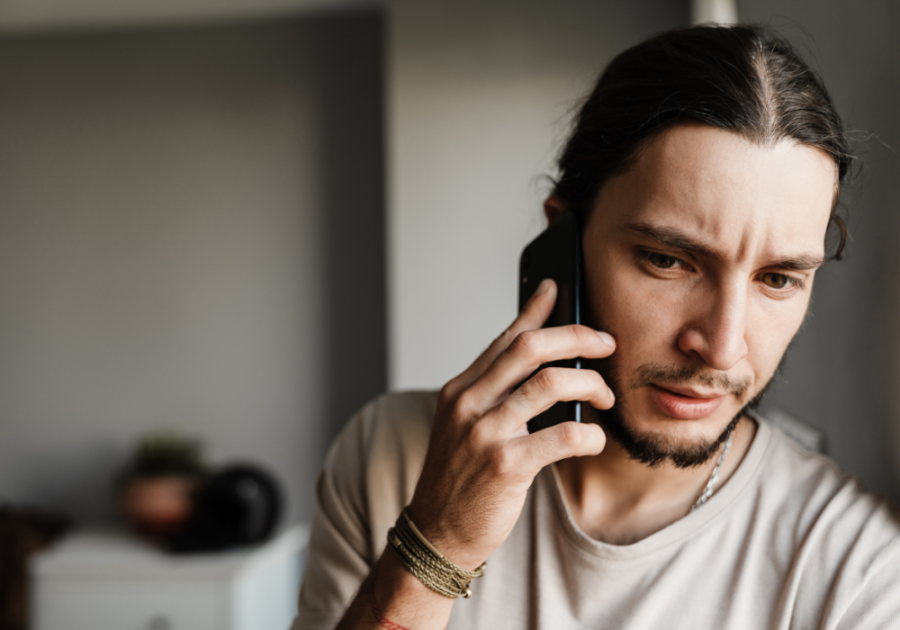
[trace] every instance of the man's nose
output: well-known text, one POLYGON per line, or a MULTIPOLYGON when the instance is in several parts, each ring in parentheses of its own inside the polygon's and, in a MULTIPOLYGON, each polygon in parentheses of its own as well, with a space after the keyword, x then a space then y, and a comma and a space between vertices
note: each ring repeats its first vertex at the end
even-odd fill
POLYGON ((748 299, 746 286, 738 281, 725 286, 720 286, 706 297, 697 300, 691 318, 679 335, 678 346, 682 352, 699 358, 711 368, 722 371, 726 371, 732 368, 749 353, 746 341, 746 330, 748 299))

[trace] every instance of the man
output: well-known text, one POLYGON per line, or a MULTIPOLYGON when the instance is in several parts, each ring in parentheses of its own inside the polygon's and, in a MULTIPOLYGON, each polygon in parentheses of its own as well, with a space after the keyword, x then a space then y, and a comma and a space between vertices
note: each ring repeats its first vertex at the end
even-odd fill
POLYGON ((611 63, 581 110, 559 163, 560 176, 544 207, 549 223, 572 211, 582 224, 587 326, 541 328, 554 306, 557 287, 546 280, 513 324, 465 371, 439 392, 384 396, 354 418, 332 450, 318 486, 318 506, 296 628, 671 628, 900 628, 900 524, 890 505, 865 491, 827 459, 804 451, 750 414, 806 316, 816 270, 826 261, 829 226, 838 233, 837 257, 847 236, 835 209, 849 159, 840 122, 823 86, 785 43, 757 28, 698 28, 663 34, 625 52, 611 63), (556 401, 585 400, 585 423, 564 423, 529 435, 525 423, 556 401), (533 374, 543 363, 581 356, 592 369, 549 368, 533 374))

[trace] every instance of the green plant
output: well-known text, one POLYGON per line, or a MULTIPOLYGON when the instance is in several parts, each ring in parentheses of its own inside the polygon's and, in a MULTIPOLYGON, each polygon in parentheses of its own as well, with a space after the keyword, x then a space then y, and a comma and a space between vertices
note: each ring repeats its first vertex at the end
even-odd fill
POLYGON ((156 432, 143 435, 137 446, 126 471, 127 477, 195 476, 204 474, 206 467, 202 458, 202 447, 199 441, 173 432, 156 432))

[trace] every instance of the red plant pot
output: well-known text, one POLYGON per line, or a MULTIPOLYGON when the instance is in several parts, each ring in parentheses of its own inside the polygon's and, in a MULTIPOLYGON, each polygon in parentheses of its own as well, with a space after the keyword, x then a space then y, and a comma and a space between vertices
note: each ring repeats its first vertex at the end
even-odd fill
POLYGON ((126 484, 122 498, 123 511, 128 522, 139 535, 154 540, 164 539, 178 532, 185 524, 192 514, 192 495, 199 485, 199 479, 195 477, 171 476, 163 477, 136 477, 129 480, 126 484))

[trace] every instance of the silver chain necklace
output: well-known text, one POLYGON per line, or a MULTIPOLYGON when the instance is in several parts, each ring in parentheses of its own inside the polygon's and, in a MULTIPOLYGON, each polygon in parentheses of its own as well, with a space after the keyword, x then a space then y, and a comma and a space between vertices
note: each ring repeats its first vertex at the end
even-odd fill
POLYGON ((712 496, 714 488, 718 480, 718 475, 721 467, 726 458, 732 444, 733 432, 730 433, 718 458, 717 462, 707 483, 702 493, 690 510, 692 512, 705 503, 712 496))

